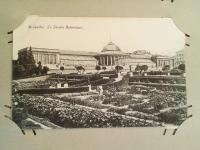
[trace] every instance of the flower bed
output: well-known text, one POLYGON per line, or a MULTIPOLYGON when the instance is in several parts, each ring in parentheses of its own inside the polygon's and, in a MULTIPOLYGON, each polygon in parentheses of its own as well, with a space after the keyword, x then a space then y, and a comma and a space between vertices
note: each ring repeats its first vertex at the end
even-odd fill
POLYGON ((134 77, 130 77, 129 81, 132 82, 136 82, 151 83, 164 83, 168 84, 166 83, 171 84, 185 84, 186 82, 185 77, 181 77, 177 76, 179 77, 169 76, 132 76, 134 77))
POLYGON ((61 100, 65 102, 69 102, 71 104, 76 104, 90 107, 100 109, 104 109, 109 107, 110 106, 103 105, 99 102, 93 101, 91 101, 87 99, 86 100, 84 99, 76 98, 70 97, 72 98, 66 97, 61 97, 60 101, 61 100))
POLYGON ((162 125, 158 123, 153 121, 149 121, 128 117, 126 117, 122 115, 118 115, 114 113, 104 112, 95 109, 91 109, 77 105, 71 105, 67 102, 63 102, 59 100, 49 98, 45 98, 41 96, 36 96, 24 95, 21 97, 15 98, 18 96, 16 95, 15 94, 13 101, 17 101, 24 104, 28 109, 28 113, 29 113, 36 116, 44 118, 47 118, 52 122, 60 126, 62 126, 68 128, 78 128, 99 127, 128 127, 149 126, 158 126, 162 125))

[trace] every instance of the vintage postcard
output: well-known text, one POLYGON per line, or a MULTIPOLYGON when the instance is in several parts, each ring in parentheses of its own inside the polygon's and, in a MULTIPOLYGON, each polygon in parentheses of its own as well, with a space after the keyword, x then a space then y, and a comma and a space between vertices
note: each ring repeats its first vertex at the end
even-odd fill
POLYGON ((168 125, 177 126, 181 124, 187 117, 187 112, 185 108, 187 103, 186 97, 185 64, 184 54, 185 34, 178 29, 171 18, 102 18, 60 17, 48 17, 30 16, 16 29, 13 32, 13 53, 12 68, 13 72, 12 89, 12 106, 13 104, 12 117, 13 121, 17 123, 20 128, 25 129, 43 129, 66 128, 102 128, 125 127, 163 127, 168 125))

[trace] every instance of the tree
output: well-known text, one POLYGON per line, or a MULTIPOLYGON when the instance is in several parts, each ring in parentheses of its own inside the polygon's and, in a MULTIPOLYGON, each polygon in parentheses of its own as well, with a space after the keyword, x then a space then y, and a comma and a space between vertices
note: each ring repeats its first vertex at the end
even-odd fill
POLYGON ((23 65, 28 64, 35 64, 35 61, 32 53, 31 46, 30 48, 23 51, 20 51, 20 53, 18 53, 18 60, 19 64, 23 65))
POLYGON ((136 73, 138 71, 141 71, 141 66, 139 65, 137 65, 135 69, 136 73))
POLYGON ((35 70, 35 73, 38 75, 42 74, 42 66, 40 61, 37 63, 38 65, 35 70))
POLYGON ((84 67, 82 66, 75 66, 76 70, 80 73, 81 71, 85 71, 84 67))
POLYGON ((132 70, 132 66, 130 64, 129 67, 130 73, 132 70))
POLYGON ((102 69, 101 68, 98 64, 96 67, 97 72, 100 72, 98 71, 102 69))
POLYGON ((64 67, 62 66, 60 67, 61 73, 62 74, 64 70, 64 67))
POLYGON ((47 74, 47 73, 49 70, 50 69, 46 66, 44 66, 42 72, 42 74, 47 74))
POLYGON ((102 68, 105 72, 106 68, 104 65, 102 68))
POLYGON ((19 52, 18 55, 18 61, 17 59, 18 64, 23 66, 25 70, 23 76, 29 76, 36 73, 35 72, 36 67, 34 58, 32 53, 31 46, 29 49, 25 49, 25 50, 19 52))
POLYGON ((123 68, 123 67, 118 65, 115 67, 116 72, 117 71, 118 72, 124 69, 123 68))
POLYGON ((169 65, 165 65, 162 69, 162 71, 166 72, 170 70, 170 66, 169 65))
POLYGON ((152 60, 155 64, 157 60, 157 56, 156 55, 152 55, 151 58, 151 62, 152 60))
POLYGON ((143 65, 141 66, 138 64, 135 69, 136 72, 140 72, 141 75, 142 71, 147 71, 148 70, 148 66, 147 65, 143 65))
POLYGON ((146 65, 142 65, 140 68, 142 72, 143 69, 143 71, 147 71, 148 70, 148 66, 146 65))
POLYGON ((178 69, 183 70, 181 71, 185 72, 185 64, 180 64, 178 67, 178 69))
POLYGON ((170 72, 170 74, 175 75, 180 75, 184 72, 183 71, 177 68, 173 68, 170 72))
POLYGON ((18 79, 16 78, 23 77, 25 75, 25 71, 26 71, 23 65, 15 64, 13 64, 13 79, 18 79))

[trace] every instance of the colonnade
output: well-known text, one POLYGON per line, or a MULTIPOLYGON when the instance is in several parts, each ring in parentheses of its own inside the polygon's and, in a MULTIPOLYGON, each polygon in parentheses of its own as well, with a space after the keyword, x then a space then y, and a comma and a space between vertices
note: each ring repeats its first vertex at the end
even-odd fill
POLYGON ((99 65, 107 66, 118 65, 120 60, 124 58, 124 60, 126 56, 118 56, 107 55, 103 56, 99 56, 99 65))
POLYGON ((162 59, 157 59, 157 67, 163 67, 167 65, 170 65, 171 67, 172 63, 171 65, 170 60, 162 59))

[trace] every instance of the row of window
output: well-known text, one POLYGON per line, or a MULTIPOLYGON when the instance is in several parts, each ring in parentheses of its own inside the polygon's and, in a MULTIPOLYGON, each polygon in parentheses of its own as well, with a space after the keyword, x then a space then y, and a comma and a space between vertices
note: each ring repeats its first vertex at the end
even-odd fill
POLYGON ((36 63, 41 62, 43 64, 56 64, 56 55, 50 54, 33 54, 34 58, 36 62, 36 63))
POLYGON ((82 65, 83 66, 96 66, 97 64, 96 63, 98 62, 94 61, 80 61, 66 60, 62 60, 60 61, 61 65, 70 66, 82 65))

